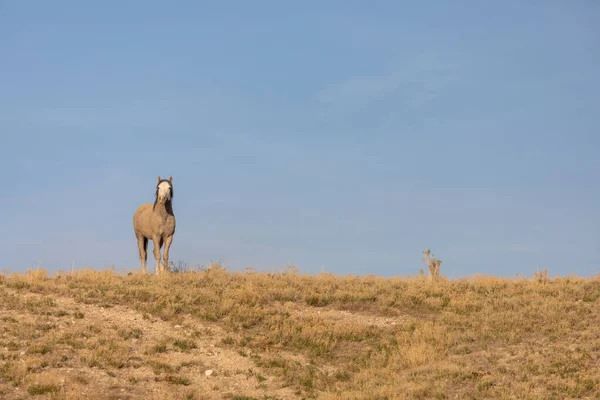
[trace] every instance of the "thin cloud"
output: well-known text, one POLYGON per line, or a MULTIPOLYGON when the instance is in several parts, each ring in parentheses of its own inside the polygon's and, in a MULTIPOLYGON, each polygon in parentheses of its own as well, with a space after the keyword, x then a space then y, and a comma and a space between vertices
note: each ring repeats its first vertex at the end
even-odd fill
POLYGON ((354 108, 366 106, 384 97, 394 95, 402 96, 412 107, 420 107, 434 99, 446 88, 457 79, 458 65, 439 61, 437 57, 424 56, 409 65, 392 72, 373 75, 356 76, 339 83, 331 85, 317 93, 317 99, 322 103, 338 108, 354 108))
POLYGON ((489 245, 479 244, 476 246, 465 246, 451 245, 447 247, 447 252, 464 254, 489 253, 520 253, 541 254, 541 251, 537 247, 523 243, 516 243, 512 244, 487 244, 489 245))
POLYGON ((336 106, 342 106, 365 105, 379 98, 397 90, 403 81, 403 77, 399 75, 393 75, 365 76, 355 77, 336 85, 326 88, 318 94, 319 101, 336 106))
POLYGON ((520 252, 525 253, 540 254, 540 250, 532 246, 525 244, 512 244, 507 247, 506 251, 511 252, 520 252))

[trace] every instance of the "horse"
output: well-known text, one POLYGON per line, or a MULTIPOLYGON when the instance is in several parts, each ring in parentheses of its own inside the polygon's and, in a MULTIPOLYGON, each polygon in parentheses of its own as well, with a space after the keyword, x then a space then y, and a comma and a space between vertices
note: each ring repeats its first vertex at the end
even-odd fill
POLYGON ((139 206, 136 211, 133 218, 133 226, 138 245, 143 274, 147 274, 146 264, 147 256, 147 248, 148 240, 152 240, 154 245, 153 253, 156 260, 156 274, 158 275, 164 272, 169 272, 169 250, 174 236, 176 223, 172 205, 173 193, 172 176, 168 179, 162 179, 158 175, 158 183, 156 187, 156 191, 154 204, 149 203, 145 203, 139 206), (163 256, 164 264, 161 263, 161 257, 160 250, 164 243, 164 249, 163 256))

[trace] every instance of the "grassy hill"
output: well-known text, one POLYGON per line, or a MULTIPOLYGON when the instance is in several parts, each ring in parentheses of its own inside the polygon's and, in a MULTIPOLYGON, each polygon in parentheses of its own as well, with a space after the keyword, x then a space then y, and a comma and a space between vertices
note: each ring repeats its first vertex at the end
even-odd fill
POLYGON ((506 279, 483 277, 433 282, 422 276, 395 278, 318 275, 301 275, 292 268, 282 273, 230 272, 216 264, 205 271, 176 273, 161 277, 88 270, 49 277, 44 270, 0 276, 0 399, 50 398, 71 399, 480 399, 503 398, 539 399, 600 398, 600 276, 588 279, 569 277, 549 279, 545 277, 506 279))

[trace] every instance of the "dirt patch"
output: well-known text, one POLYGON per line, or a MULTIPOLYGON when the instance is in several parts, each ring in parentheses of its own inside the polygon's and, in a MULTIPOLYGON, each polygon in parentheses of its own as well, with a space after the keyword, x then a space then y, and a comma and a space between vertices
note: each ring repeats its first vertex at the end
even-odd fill
POLYGON ((294 309, 293 313, 300 316, 314 316, 334 322, 341 322, 350 325, 373 326, 381 328, 393 328, 414 321, 414 317, 402 315, 390 317, 382 316, 359 312, 355 312, 346 310, 338 310, 331 308, 311 308, 313 307, 301 308, 299 307, 294 309))

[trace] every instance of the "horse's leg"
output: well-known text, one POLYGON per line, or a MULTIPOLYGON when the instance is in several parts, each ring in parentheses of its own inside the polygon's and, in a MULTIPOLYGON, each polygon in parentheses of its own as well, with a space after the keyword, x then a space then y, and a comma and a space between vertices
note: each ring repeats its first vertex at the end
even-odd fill
MULTIPOLYGON (((165 268, 164 263, 163 265, 162 260, 161 258, 159 254, 159 259, 161 275, 164 272, 165 268)), ((161 236, 159 243, 159 248, 162 249, 163 247, 164 242, 164 238, 162 237, 161 236)), ((164 254, 164 251, 163 252, 164 254)))
POLYGON ((148 240, 149 242, 148 238, 144 237, 143 240, 143 249, 144 253, 143 264, 143 270, 144 274, 147 274, 147 256, 148 240))
POLYGON ((146 266, 147 254, 147 247, 148 239, 142 236, 138 236, 137 239, 139 251, 139 256, 141 261, 142 267, 142 271, 145 275, 147 272, 146 266))
POLYGON ((160 274, 161 270, 160 250, 161 244, 161 238, 157 237, 152 238, 154 245, 153 253, 156 261, 156 269, 155 271, 156 275, 160 274))
POLYGON ((166 272, 170 272, 170 268, 168 259, 169 257, 169 250, 173 239, 173 235, 165 237, 165 247, 163 252, 164 268, 166 272))

